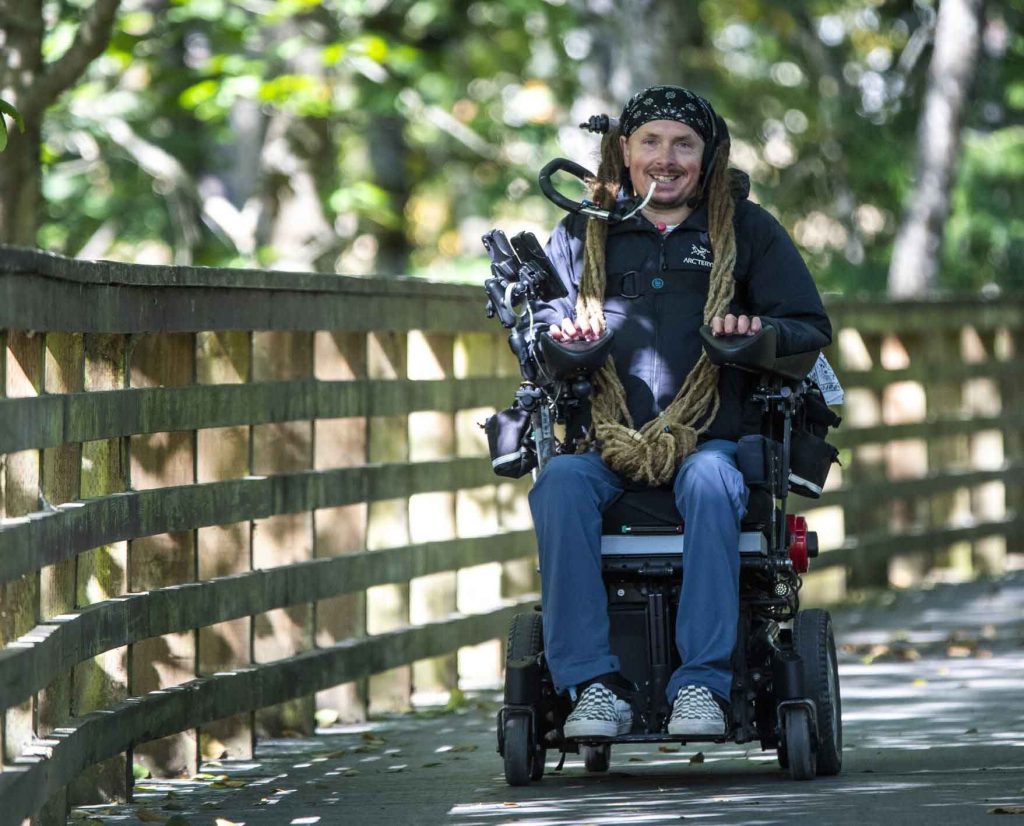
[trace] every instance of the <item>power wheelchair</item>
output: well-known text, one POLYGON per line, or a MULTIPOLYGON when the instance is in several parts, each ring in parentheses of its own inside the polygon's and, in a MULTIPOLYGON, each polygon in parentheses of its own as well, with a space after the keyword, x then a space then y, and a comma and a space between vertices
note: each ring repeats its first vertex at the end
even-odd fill
MULTIPOLYGON (((515 615, 509 631, 503 706, 497 716, 497 743, 509 785, 525 785, 544 776, 546 750, 581 753, 588 772, 608 770, 612 743, 696 742, 759 742, 763 750, 777 750, 778 761, 797 781, 840 772, 842 761, 841 699, 831 617, 823 609, 799 610, 800 575, 817 554, 817 538, 803 518, 786 512, 789 490, 816 496, 836 452, 821 437, 840 421, 826 406, 816 385, 805 379, 818 358, 818 351, 777 358, 775 330, 767 325, 758 335, 714 337, 706 326, 701 332, 703 346, 713 362, 752 371, 758 378, 750 403, 760 409, 760 432, 742 439, 737 459, 751 493, 741 528, 740 614, 733 658, 733 682, 725 736, 684 739, 664 732, 671 709, 664 690, 679 661, 673 638, 685 557, 685 527, 669 488, 628 490, 604 513, 601 552, 610 621, 610 644, 625 677, 636 686, 633 730, 626 735, 610 739, 566 740, 561 729, 572 707, 567 696, 557 694, 544 660, 542 610, 515 615)), ((591 393, 589 374, 603 363, 610 347, 610 334, 595 342, 557 342, 534 328, 526 312, 516 315, 516 302, 557 295, 561 287, 532 236, 507 240, 496 230, 483 238, 492 259, 492 278, 485 282, 490 307, 510 330, 510 344, 519 359, 524 381, 511 408, 486 423, 495 471, 513 477, 543 466, 554 454, 573 449, 571 432, 559 443, 553 424, 573 419, 591 393)))

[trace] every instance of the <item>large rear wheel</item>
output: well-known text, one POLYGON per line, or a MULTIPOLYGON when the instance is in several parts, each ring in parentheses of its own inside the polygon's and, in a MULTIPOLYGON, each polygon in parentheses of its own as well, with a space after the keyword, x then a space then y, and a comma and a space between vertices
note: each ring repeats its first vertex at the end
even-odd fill
POLYGON ((830 614, 823 609, 809 609, 798 613, 793 626, 794 648, 802 660, 805 695, 814 702, 817 710, 817 743, 816 754, 818 775, 829 776, 839 773, 842 763, 842 735, 841 702, 836 651, 830 614))

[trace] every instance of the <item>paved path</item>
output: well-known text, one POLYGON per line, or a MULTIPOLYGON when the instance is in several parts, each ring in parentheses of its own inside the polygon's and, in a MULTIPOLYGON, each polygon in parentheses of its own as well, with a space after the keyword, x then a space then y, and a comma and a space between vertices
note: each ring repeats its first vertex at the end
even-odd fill
POLYGON ((141 784, 135 806, 89 810, 94 823, 136 823, 142 818, 180 816, 169 824, 215 824, 218 818, 243 824, 544 824, 663 824, 687 820, 715 824, 959 824, 999 824, 998 809, 1021 810, 1007 822, 1024 824, 1024 571, 994 583, 973 583, 891 595, 867 605, 834 612, 839 637, 845 738, 844 771, 839 777, 792 783, 770 754, 733 746, 704 747, 702 760, 694 747, 615 747, 608 774, 590 775, 572 754, 558 773, 550 760, 544 781, 518 790, 505 785, 495 747, 493 698, 486 698, 455 714, 413 715, 328 731, 316 738, 263 742, 253 763, 204 767, 229 780, 141 784))

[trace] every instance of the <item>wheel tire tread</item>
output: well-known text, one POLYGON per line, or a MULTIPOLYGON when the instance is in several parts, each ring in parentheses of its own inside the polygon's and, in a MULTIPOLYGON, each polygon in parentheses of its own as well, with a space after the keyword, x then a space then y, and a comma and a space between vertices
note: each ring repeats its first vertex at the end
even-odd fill
MULTIPOLYGON (((812 679, 812 685, 805 686, 818 709, 817 722, 819 745, 817 752, 817 775, 830 776, 840 773, 842 762, 842 740, 841 695, 837 673, 836 678, 836 708, 824 708, 820 698, 827 697, 829 671, 832 667, 828 644, 831 637, 831 618, 828 612, 822 609, 808 609, 798 613, 793 625, 793 640, 794 648, 804 662, 804 677, 812 679), (830 721, 833 714, 838 715, 838 743, 834 742, 830 721)), ((831 645, 834 651, 834 638, 831 645)))

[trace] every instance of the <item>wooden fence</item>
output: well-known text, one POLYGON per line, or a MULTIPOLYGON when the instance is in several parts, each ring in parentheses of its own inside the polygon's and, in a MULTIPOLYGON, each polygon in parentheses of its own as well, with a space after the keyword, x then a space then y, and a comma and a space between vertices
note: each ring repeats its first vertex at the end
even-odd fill
MULTIPOLYGON (((529 482, 501 483, 491 474, 478 421, 510 400, 519 374, 496 323, 484 318, 482 289, 393 279, 80 263, 25 250, 0 248, 0 332, 5 353, 0 411, 0 640, 1 822, 61 822, 70 804, 129 794, 134 766, 167 776, 195 771, 199 757, 248 757, 256 733, 281 734, 434 700, 455 689, 492 684, 501 676, 501 641, 511 615, 536 598, 535 550, 524 496, 529 482)), ((847 422, 836 437, 845 458, 821 501, 803 503, 826 548, 807 589, 828 596, 847 587, 998 571, 1021 545, 1021 384, 1015 376, 1024 299, 829 304, 838 335, 831 356, 848 390, 847 422)))

